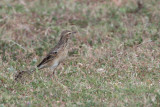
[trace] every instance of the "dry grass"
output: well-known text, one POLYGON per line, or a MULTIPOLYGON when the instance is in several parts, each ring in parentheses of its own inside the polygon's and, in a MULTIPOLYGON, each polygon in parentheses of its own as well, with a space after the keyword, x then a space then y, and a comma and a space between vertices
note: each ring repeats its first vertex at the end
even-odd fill
POLYGON ((126 106, 153 106, 158 107, 160 104, 160 47, 160 36, 159 1, 155 0, 147 0, 139 6, 134 0, 125 0, 119 4, 115 4, 118 0, 109 1, 111 0, 68 0, 70 1, 61 0, 61 2, 57 0, 16 0, 12 1, 4 0, 0 2, 0 61, 0 102, 1 106, 67 106, 126 106), (73 27, 79 32, 72 40, 72 47, 67 60, 57 68, 57 76, 49 77, 47 76, 50 70, 47 69, 35 72, 30 83, 22 84, 14 82, 14 76, 17 71, 29 69, 37 65, 51 48, 57 43, 59 33, 64 29, 72 29, 73 27))

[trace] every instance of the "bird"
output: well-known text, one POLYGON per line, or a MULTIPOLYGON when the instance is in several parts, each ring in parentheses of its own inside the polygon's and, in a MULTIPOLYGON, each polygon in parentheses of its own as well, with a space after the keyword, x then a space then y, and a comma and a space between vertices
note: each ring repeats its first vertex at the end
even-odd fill
POLYGON ((76 31, 64 30, 60 35, 60 39, 56 46, 53 48, 51 50, 44 58, 37 66, 37 67, 32 70, 22 71, 18 73, 15 77, 16 82, 17 81, 20 80, 24 77, 25 77, 29 75, 34 71, 37 69, 39 70, 45 68, 49 68, 53 70, 53 75, 55 70, 61 62, 68 56, 69 42, 68 42, 70 38, 71 40, 71 34, 72 36, 75 32, 76 34, 76 31))

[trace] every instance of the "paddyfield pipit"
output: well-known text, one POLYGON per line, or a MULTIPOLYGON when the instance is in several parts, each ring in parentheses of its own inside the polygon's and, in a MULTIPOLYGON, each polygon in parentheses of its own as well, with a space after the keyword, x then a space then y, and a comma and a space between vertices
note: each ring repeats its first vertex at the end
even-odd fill
MULTIPOLYGON (((72 34, 77 33, 69 30, 66 30, 62 32, 60 36, 61 36, 59 41, 57 45, 53 48, 51 50, 41 62, 37 65, 37 69, 39 70, 44 68, 48 68, 53 69, 53 74, 54 72, 54 71, 58 66, 60 63, 61 62, 67 57, 68 53, 69 45, 68 41, 71 37, 72 34)), ((25 77, 26 77, 32 73, 32 72, 36 70, 35 68, 34 70, 26 71, 19 72, 15 77, 16 82, 17 81, 24 78, 25 77)))

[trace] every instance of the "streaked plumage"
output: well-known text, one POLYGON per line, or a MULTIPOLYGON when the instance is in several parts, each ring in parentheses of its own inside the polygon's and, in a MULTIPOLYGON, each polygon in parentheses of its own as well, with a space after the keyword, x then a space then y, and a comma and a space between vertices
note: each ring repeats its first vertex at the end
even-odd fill
MULTIPOLYGON (((67 57, 68 53, 68 41, 70 37, 71 34, 76 33, 68 30, 66 30, 62 32, 60 36, 61 36, 61 37, 57 45, 52 49, 51 50, 46 56, 37 66, 38 69, 48 68, 48 67, 54 71, 56 68, 60 63, 61 62, 67 57)), ((23 73, 24 75, 27 74, 27 75, 31 73, 29 72, 35 71, 35 69, 31 71, 23 71, 16 75, 15 80, 18 80, 19 78, 23 78, 23 73), (28 72, 30 73, 27 73, 28 72)))
POLYGON ((61 61, 67 57, 68 51, 68 40, 70 36, 72 33, 71 31, 67 30, 65 32, 64 30, 61 34, 61 37, 59 42, 58 43, 47 55, 41 62, 42 63, 38 64, 37 68, 40 69, 48 67, 54 68, 53 69, 57 67, 61 61))

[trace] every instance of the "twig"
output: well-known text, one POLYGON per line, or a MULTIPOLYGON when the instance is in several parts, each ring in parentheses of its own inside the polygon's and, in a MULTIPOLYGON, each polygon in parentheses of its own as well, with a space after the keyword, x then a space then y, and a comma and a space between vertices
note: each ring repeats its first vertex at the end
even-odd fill
POLYGON ((15 44, 25 51, 27 50, 23 47, 21 47, 23 46, 19 44, 12 40, 2 40, 4 41, 8 41, 13 43, 14 44, 15 44))

